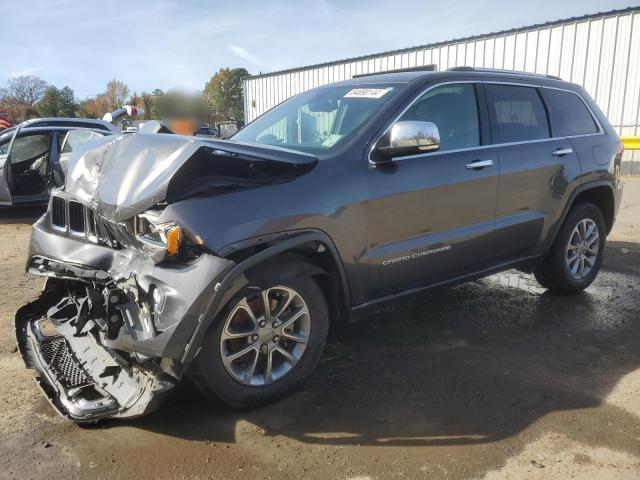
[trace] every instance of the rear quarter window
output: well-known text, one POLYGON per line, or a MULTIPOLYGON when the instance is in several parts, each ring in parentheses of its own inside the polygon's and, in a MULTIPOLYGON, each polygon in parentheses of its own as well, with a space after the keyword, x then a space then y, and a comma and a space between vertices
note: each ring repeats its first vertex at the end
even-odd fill
POLYGON ((506 143, 550 138, 550 131, 546 111, 537 90, 531 87, 504 85, 495 85, 487 84, 486 88, 488 93, 490 114, 494 125, 494 143, 506 143))
POLYGON ((541 93, 549 108, 552 120, 552 124, 554 132, 554 136, 567 136, 598 133, 598 128, 591 114, 581 98, 577 95, 569 92, 545 88, 542 88, 541 93))

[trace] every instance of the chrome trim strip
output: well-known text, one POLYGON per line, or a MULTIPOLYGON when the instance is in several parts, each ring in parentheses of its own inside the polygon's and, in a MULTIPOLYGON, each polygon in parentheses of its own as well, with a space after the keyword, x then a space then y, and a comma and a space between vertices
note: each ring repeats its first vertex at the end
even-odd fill
POLYGON ((454 153, 491 148, 496 148, 515 145, 576 138, 600 135, 604 135, 605 132, 597 117, 586 101, 579 93, 563 88, 516 82, 505 82, 494 80, 464 80, 460 81, 445 81, 434 84, 426 88, 419 93, 414 98, 389 124, 373 143, 367 156, 369 164, 374 167, 379 164, 383 164, 424 157, 449 153, 454 153), (590 113, 598 129, 599 132, 558 137, 554 137, 516 142, 499 143, 441 151, 429 152, 418 154, 399 157, 394 157, 385 162, 373 162, 371 156, 376 145, 380 140, 409 108, 411 108, 416 101, 429 91, 437 87, 452 84, 499 84, 539 88, 553 89, 571 93, 579 97, 590 113))

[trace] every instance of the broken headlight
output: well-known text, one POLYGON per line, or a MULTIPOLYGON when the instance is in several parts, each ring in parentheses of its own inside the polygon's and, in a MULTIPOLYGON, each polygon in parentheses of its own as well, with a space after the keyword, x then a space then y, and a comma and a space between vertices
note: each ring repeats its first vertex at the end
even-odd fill
POLYGON ((142 213, 136 216, 134 225, 136 238, 140 241, 145 251, 151 255, 158 261, 165 259, 166 257, 173 258, 189 258, 195 256, 197 253, 195 246, 186 236, 183 228, 175 222, 159 222, 160 212, 151 210, 142 213))

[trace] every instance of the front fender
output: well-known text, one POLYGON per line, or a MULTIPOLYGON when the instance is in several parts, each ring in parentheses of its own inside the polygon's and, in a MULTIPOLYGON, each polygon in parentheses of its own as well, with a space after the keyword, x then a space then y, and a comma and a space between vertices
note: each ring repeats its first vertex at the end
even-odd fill
MULTIPOLYGON (((238 263, 214 286, 214 293, 199 320, 192 337, 185 348, 181 361, 184 367, 188 366, 195 357, 210 326, 225 305, 243 289, 248 287, 251 283, 247 275, 250 270, 276 256, 292 250, 302 245, 316 242, 323 244, 334 257, 337 265, 340 278, 341 296, 344 305, 349 305, 349 295, 345 272, 341 261, 335 247, 327 235, 319 231, 301 231, 282 234, 283 239, 238 263)), ((255 244, 265 241, 264 239, 258 238, 251 241, 255 244)), ((242 246, 248 245, 244 241, 242 246)))

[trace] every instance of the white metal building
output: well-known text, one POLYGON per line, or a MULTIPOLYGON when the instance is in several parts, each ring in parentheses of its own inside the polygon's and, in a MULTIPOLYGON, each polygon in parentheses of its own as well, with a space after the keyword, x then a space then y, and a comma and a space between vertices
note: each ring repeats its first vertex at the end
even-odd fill
MULTIPOLYGON (((433 65, 438 71, 457 66, 467 66, 525 71, 559 76, 564 80, 583 85, 596 101, 620 135, 640 135, 640 6, 626 9, 578 17, 494 33, 314 65, 249 77, 244 82, 244 102, 245 122, 249 122, 291 96, 315 87, 350 78, 354 75, 379 72, 398 69, 433 65)), ((622 172, 640 174, 640 151, 626 151, 622 172)))

